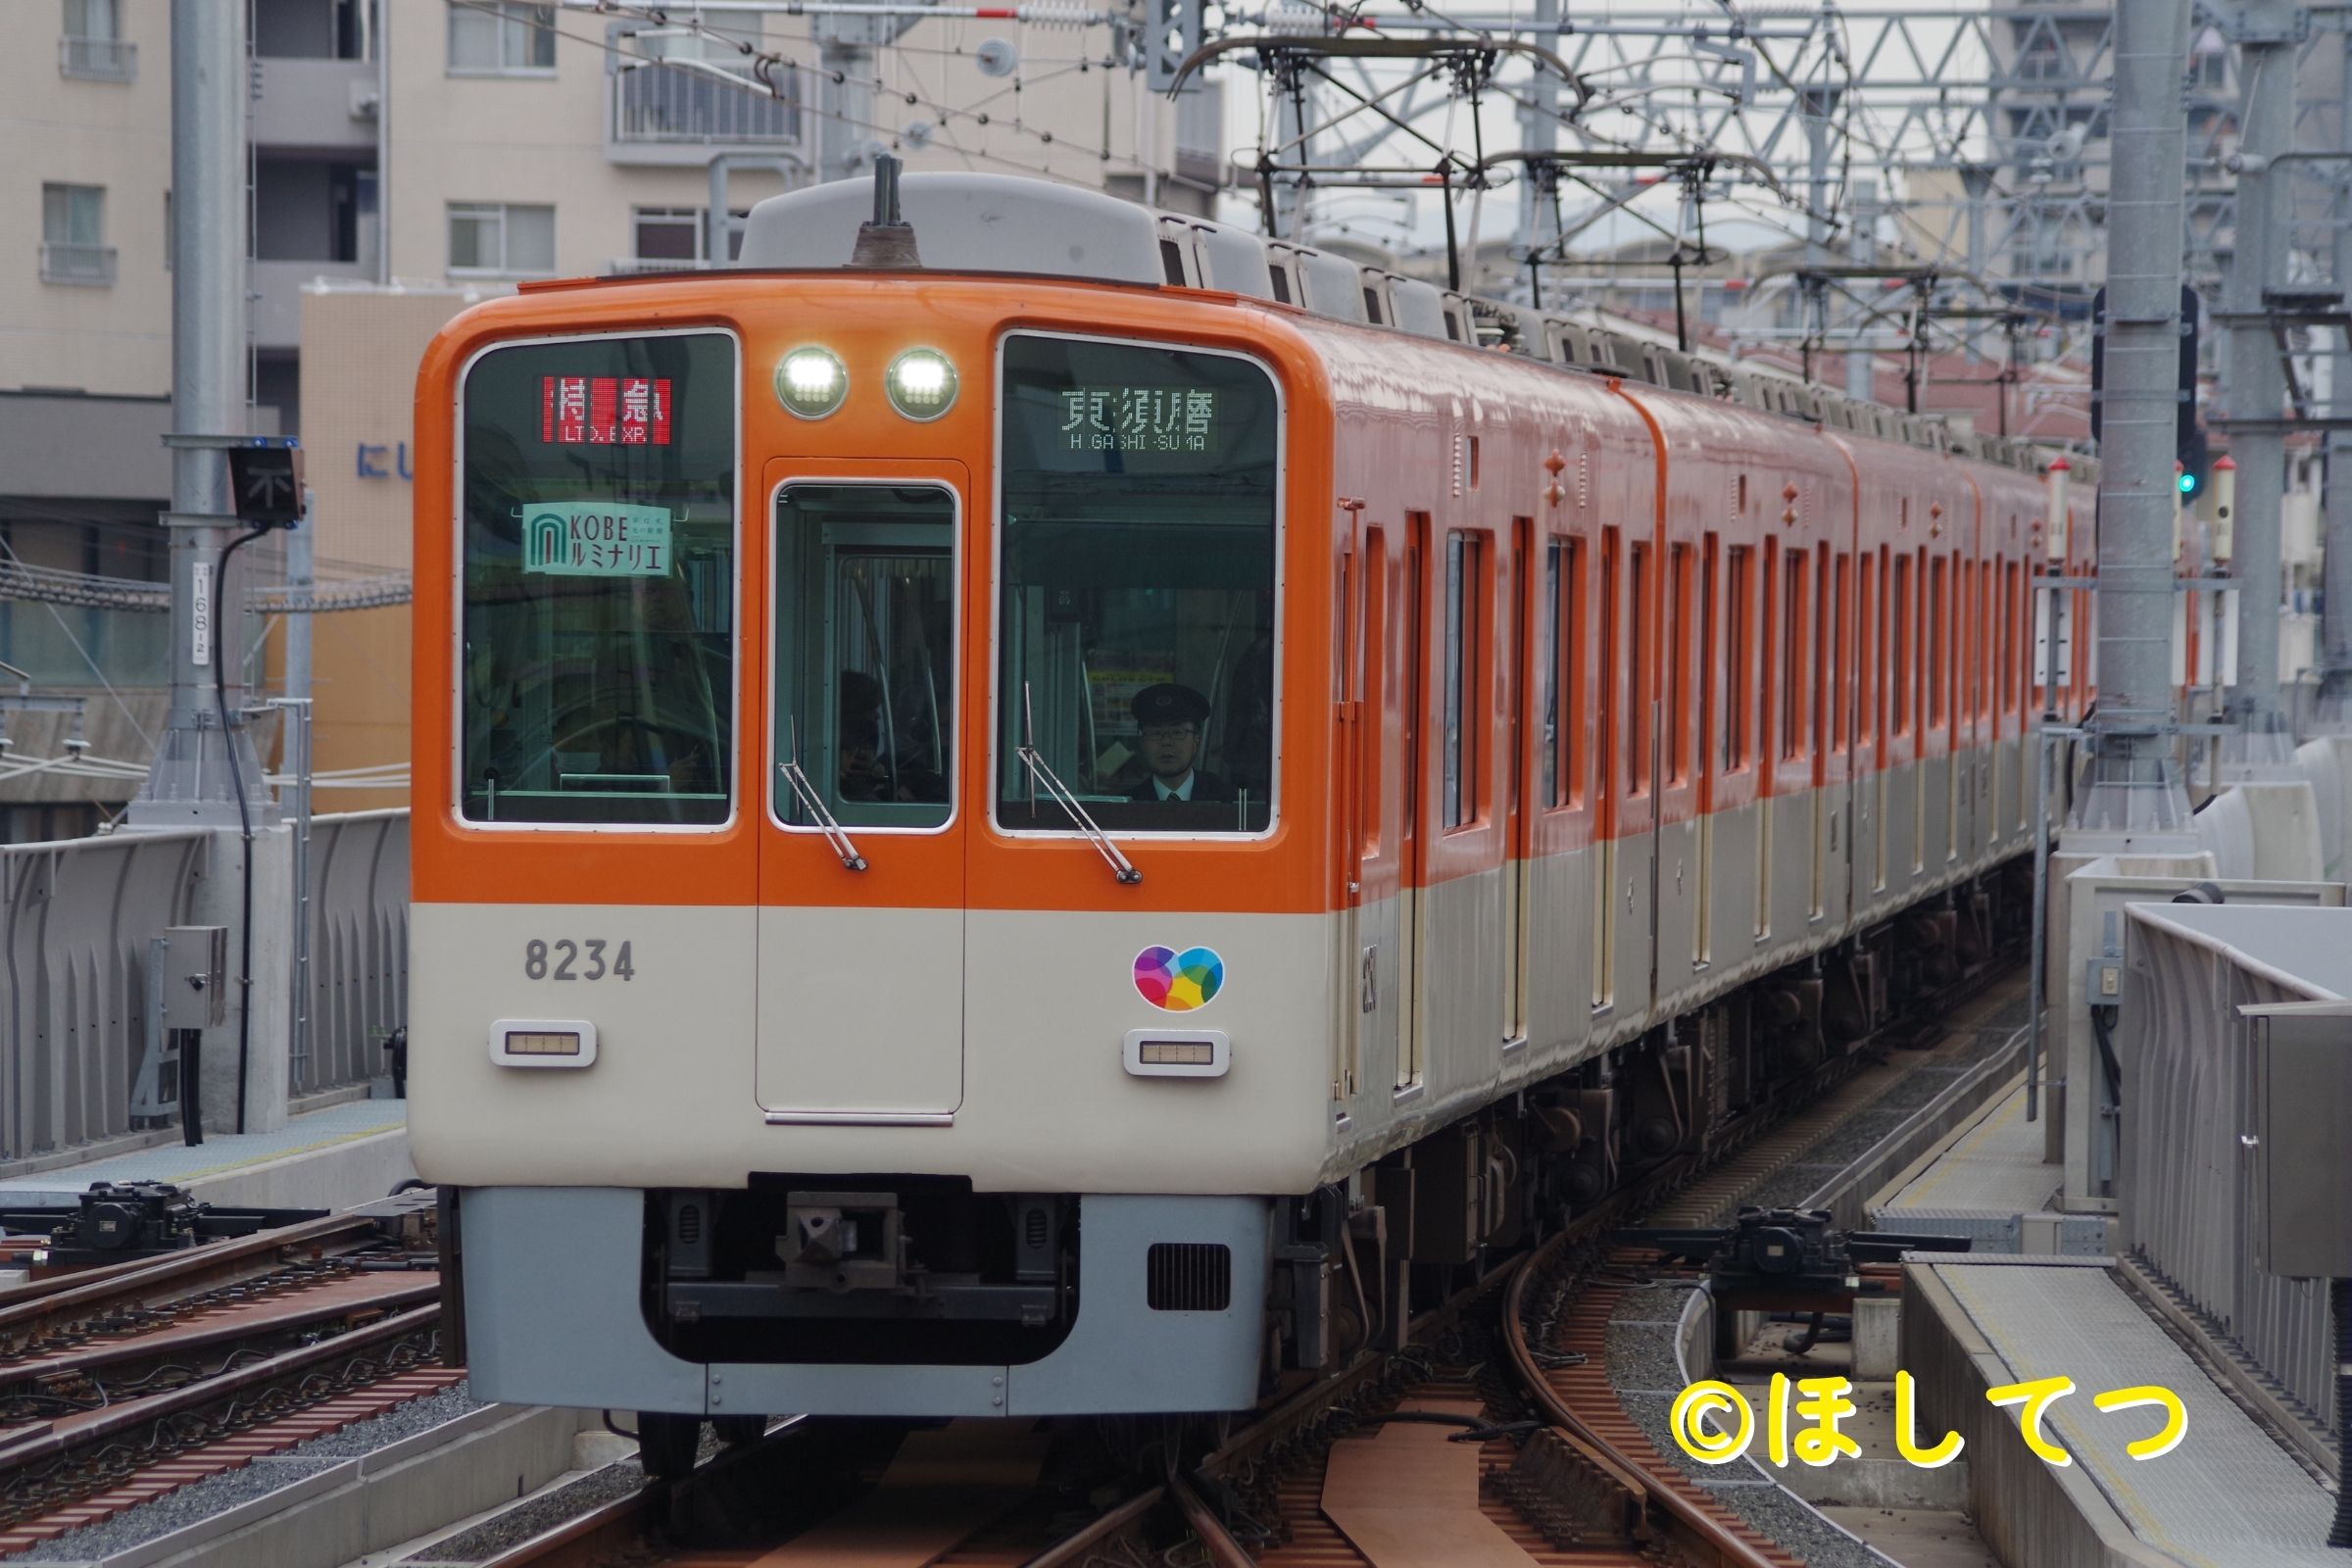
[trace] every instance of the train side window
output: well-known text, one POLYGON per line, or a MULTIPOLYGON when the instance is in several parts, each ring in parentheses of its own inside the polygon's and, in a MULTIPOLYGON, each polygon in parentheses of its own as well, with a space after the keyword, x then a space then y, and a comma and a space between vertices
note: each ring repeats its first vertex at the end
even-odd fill
POLYGON ((1599 657, 1596 714, 1592 732, 1596 740, 1597 789, 1603 801, 1613 802, 1623 793, 1619 764, 1623 744, 1617 729, 1623 699, 1619 689, 1623 654, 1619 629, 1623 625, 1620 587, 1618 529, 1604 528, 1602 537, 1598 608, 1599 657))
POLYGON ((1565 543, 1555 539, 1546 544, 1544 560, 1536 656, 1538 720, 1542 730, 1539 758, 1539 799, 1547 807, 1562 804, 1560 747, 1563 736, 1561 710, 1564 617, 1562 603, 1565 543))
POLYGON ((1948 701, 1947 636, 1948 628, 1946 560, 1938 555, 1931 561, 1929 568, 1928 636, 1928 701, 1927 723, 1931 729, 1940 728, 1946 723, 1948 701))
POLYGON ((460 437, 462 603, 460 618, 458 815, 466 822, 615 826, 718 826, 733 815, 738 351, 727 333, 699 331, 509 344, 486 351, 465 370, 460 437))
POLYGON ((1719 536, 1710 531, 1704 537, 1699 599, 1698 679, 1700 684, 1696 765, 1703 782, 1699 809, 1708 809, 1711 804, 1703 786, 1710 773, 1710 760, 1719 757, 1718 716, 1723 707, 1723 673, 1722 651, 1718 636, 1719 608, 1718 597, 1721 588, 1719 536))
POLYGON ((1584 540, 1572 538, 1552 542, 1548 556, 1553 569, 1547 576, 1548 612, 1553 634, 1548 664, 1558 721, 1549 758, 1553 771, 1545 799, 1554 806, 1581 806, 1588 797, 1589 734, 1586 682, 1589 670, 1587 641, 1584 631, 1587 597, 1587 560, 1584 540))
POLYGON ((919 829, 938 828, 951 818, 956 739, 956 497, 938 486, 862 484, 787 485, 776 500, 773 631, 776 756, 779 763, 798 762, 798 781, 778 768, 771 782, 773 809, 787 827, 821 833, 825 824, 800 793, 806 787, 844 826, 919 829))
POLYGON ((1803 755, 1806 688, 1809 669, 1807 659, 1807 554, 1801 549, 1789 549, 1783 557, 1785 606, 1782 626, 1785 648, 1780 693, 1779 741, 1782 760, 1793 760, 1803 755))
POLYGON ((2002 637, 2001 688, 2000 707, 2003 713, 2013 714, 2017 711, 2022 691, 2019 652, 2022 640, 2020 633, 2021 567, 2019 562, 2009 561, 2002 565, 2003 599, 2001 610, 2002 637))
POLYGON ((1386 746, 1386 662, 1390 656, 1387 630, 1389 615, 1389 569, 1385 527, 1374 526, 1365 529, 1361 575, 1362 610, 1359 619, 1360 644, 1355 656, 1360 662, 1360 787, 1363 854, 1368 859, 1382 854, 1384 842, 1382 809, 1386 746))
POLYGON ((1698 622, 1693 596, 1693 551, 1688 543, 1676 543, 1670 548, 1668 627, 1671 638, 1664 710, 1667 732, 1667 782, 1675 787, 1689 783, 1691 770, 1691 730, 1697 716, 1691 678, 1692 648, 1698 622))
POLYGON ((1654 706, 1657 655, 1654 618, 1651 550, 1647 544, 1634 543, 1629 550, 1631 572, 1629 623, 1630 680, 1628 726, 1630 796, 1638 798, 1648 793, 1652 785, 1654 769, 1654 706))
POLYGON ((1773 725, 1775 706, 1772 700, 1776 680, 1785 678, 1786 672, 1780 665, 1781 608, 1780 604, 1781 555, 1777 540, 1767 539, 1764 544, 1759 599, 1760 634, 1755 645, 1760 650, 1758 686, 1753 703, 1755 717, 1755 755, 1762 770, 1769 772, 1774 751, 1773 725))
POLYGON ((1839 552, 1835 559, 1835 577, 1828 701, 1831 705, 1831 746, 1835 752, 1845 753, 1851 742, 1849 653, 1852 641, 1850 622, 1852 607, 1852 559, 1849 553, 1839 552))
POLYGON ((1749 642, 1753 589, 1753 552, 1750 546, 1735 545, 1730 550, 1724 639, 1727 694, 1723 707, 1722 771, 1729 773, 1744 769, 1752 760, 1752 693, 1755 685, 1749 642))
POLYGON ((1894 588, 1889 600, 1892 618, 1891 650, 1893 656, 1888 668, 1891 733, 1899 737, 1911 734, 1911 706, 1915 674, 1912 644, 1913 585, 1914 557, 1907 551, 1894 559, 1894 588))
POLYGON ((1282 420, 1273 378, 1256 363, 1236 355, 1018 331, 1001 347, 1000 572, 994 786, 996 819, 1007 829, 1063 834, 1081 831, 1047 771, 1108 832, 1257 833, 1275 819, 1278 467, 1282 420), (1045 767, 1033 770, 1020 754, 1031 746, 1045 767))
POLYGON ((1480 815, 1486 684, 1481 678, 1487 663, 1485 540, 1473 534, 1454 529, 1446 535, 1445 590, 1445 644, 1443 652, 1443 826, 1449 829, 1474 823, 1480 815))
POLYGON ((1859 595, 1855 630, 1855 645, 1858 656, 1854 662, 1854 733, 1857 741, 1877 745, 1882 741, 1876 721, 1876 705, 1882 677, 1880 666, 1883 647, 1877 624, 1881 595, 1876 579, 1874 558, 1866 551, 1859 564, 1859 595))

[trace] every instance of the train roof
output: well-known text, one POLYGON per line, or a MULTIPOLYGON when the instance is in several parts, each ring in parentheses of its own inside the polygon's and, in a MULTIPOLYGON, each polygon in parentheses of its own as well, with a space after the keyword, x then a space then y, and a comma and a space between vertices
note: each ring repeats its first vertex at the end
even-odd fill
MULTIPOLYGON (((1549 312, 1459 293, 1290 240, 1271 239, 1203 218, 1156 211, 1102 192, 1017 175, 971 172, 918 172, 901 176, 901 204, 925 267, 948 271, 1057 277, 1141 286, 1201 288, 1294 306, 1313 316, 1482 348, 1736 404, 1843 431, 1973 458, 2028 473, 2038 471, 2042 454, 2031 443, 1973 431, 1939 416, 1914 415, 1861 399, 1780 368, 1704 350, 1686 352, 1597 311, 1549 312)), ((763 270, 832 270, 848 265, 861 224, 872 215, 871 185, 845 179, 768 198, 752 207, 737 267, 763 270)))

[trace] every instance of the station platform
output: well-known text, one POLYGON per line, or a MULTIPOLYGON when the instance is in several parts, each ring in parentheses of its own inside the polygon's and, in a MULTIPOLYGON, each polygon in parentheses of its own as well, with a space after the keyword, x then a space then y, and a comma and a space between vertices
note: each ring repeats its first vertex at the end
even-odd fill
POLYGON ((2334 1508, 2330 1492, 2184 1352, 2104 1258, 1977 1257, 1935 1260, 1915 1253, 1906 1263, 1900 1364, 1920 1380, 1922 1441, 1956 1430, 1966 1438, 1971 1512, 1986 1540, 2007 1564, 2183 1565, 2187 1568, 2335 1568, 2345 1559, 2325 1546, 2334 1508), (2046 1463, 2024 1446, 2018 1406, 1992 1407, 1984 1396, 1990 1387, 2060 1376, 2073 1380, 2075 1392, 2045 1406, 2041 1431, 2072 1457, 2065 1468, 2046 1463), (2156 1435, 2165 1420, 2161 1408, 2098 1411, 2093 1395, 2151 1384, 2177 1392, 2186 1407, 2186 1432, 2170 1452, 2140 1461, 2125 1446, 2156 1435))
POLYGON ((197 1199, 223 1206, 344 1209, 386 1196, 396 1184, 416 1175, 409 1154, 405 1100, 351 1099, 290 1116, 284 1128, 249 1134, 208 1132, 203 1143, 192 1148, 174 1139, 122 1152, 95 1151, 82 1161, 66 1160, 0 1178, 0 1203, 11 1207, 73 1206, 93 1182, 162 1181, 177 1185, 197 1199))
POLYGON ((2098 1257, 2112 1250, 2105 1216, 2060 1213, 2055 1205, 2064 1173, 2061 1163, 2045 1160, 2046 1123, 2027 1118, 2024 1074, 1996 1093, 1973 1118, 1961 1124, 1865 1202, 1872 1228, 1895 1232, 1967 1237, 1976 1252, 2027 1252, 2098 1257))

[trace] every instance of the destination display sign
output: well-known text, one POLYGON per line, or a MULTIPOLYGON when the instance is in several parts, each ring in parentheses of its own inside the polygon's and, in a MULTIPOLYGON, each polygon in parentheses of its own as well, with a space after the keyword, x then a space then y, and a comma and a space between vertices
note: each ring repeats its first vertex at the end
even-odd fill
POLYGON ((1060 431, 1071 451, 1195 454, 1207 455, 1214 451, 1219 389, 1118 385, 1081 385, 1059 392, 1064 417, 1060 431))
POLYGON ((671 380, 665 377, 542 376, 540 434, 543 443, 569 445, 668 445, 671 440, 671 380))
POLYGON ((557 575, 612 577, 667 576, 671 564, 671 510, 664 508, 616 504, 601 500, 540 502, 524 509, 524 571, 557 575))

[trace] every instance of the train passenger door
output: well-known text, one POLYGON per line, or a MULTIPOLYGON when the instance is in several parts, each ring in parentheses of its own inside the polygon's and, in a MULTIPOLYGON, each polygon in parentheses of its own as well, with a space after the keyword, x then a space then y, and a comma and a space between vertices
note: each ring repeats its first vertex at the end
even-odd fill
POLYGON ((1349 1099, 1374 1081, 1392 1085, 1410 1081, 1410 1043, 1406 1036, 1412 971, 1405 949, 1405 905, 1412 895, 1405 872, 1400 799, 1412 655, 1392 629, 1405 622, 1397 596, 1400 573, 1391 556, 1394 529, 1361 521, 1360 512, 1352 525, 1354 548, 1348 559, 1341 688, 1348 739, 1342 786, 1348 805, 1345 905, 1350 913, 1343 972, 1352 978, 1353 999, 1339 1074, 1339 1099, 1349 1099))
POLYGON ((962 1099, 963 973, 965 805, 958 800, 961 554, 966 469, 955 464, 799 461, 794 466, 823 477, 768 473, 770 784, 761 807, 756 1089, 760 1105, 775 1122, 920 1122, 951 1117, 962 1099), (921 955, 922 980, 909 984, 907 955, 921 955))

